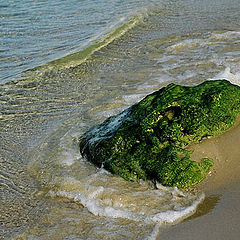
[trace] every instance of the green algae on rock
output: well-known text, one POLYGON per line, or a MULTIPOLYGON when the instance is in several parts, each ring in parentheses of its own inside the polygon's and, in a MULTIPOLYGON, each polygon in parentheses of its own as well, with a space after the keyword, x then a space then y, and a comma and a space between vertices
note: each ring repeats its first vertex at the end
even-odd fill
POLYGON ((203 138, 211 136, 216 136, 222 133, 233 125, 237 116, 240 112, 240 87, 232 84, 225 80, 218 80, 214 81, 207 81, 197 86, 190 87, 171 84, 149 95, 142 100, 118 115, 109 118, 101 124, 92 128, 80 138, 80 150, 82 155, 95 164, 100 167, 102 166, 111 172, 119 175, 127 180, 138 180, 140 179, 157 181, 166 186, 176 186, 180 188, 184 188, 191 187, 203 180, 209 172, 213 162, 211 159, 205 158, 200 161, 193 161, 190 159, 191 151, 185 148, 191 143, 199 143, 203 138))

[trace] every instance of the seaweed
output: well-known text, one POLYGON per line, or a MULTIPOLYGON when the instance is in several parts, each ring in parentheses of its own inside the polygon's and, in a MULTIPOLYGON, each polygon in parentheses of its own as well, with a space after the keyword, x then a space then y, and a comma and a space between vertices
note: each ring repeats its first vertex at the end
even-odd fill
POLYGON ((185 188, 192 187, 203 180, 209 172, 213 164, 212 159, 206 158, 196 161, 191 160, 191 151, 186 148, 192 143, 200 143, 205 137, 217 136, 230 128, 234 123, 240 111, 240 87, 236 86, 225 80, 217 80, 213 81, 206 81, 199 85, 195 86, 183 86, 171 84, 149 95, 142 100, 118 115, 109 118, 101 124, 94 127, 85 133, 80 139, 80 152, 88 160, 100 167, 102 166, 111 172, 119 175, 127 180, 138 181, 139 179, 157 181, 166 186, 176 186, 180 188, 185 188))

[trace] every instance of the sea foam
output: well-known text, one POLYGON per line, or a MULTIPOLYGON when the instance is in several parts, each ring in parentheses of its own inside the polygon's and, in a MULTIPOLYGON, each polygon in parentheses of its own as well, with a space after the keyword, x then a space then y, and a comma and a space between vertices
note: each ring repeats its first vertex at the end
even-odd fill
POLYGON ((224 79, 229 80, 232 84, 239 85, 240 87, 240 72, 237 72, 233 73, 232 74, 231 69, 230 67, 226 67, 225 70, 224 70, 217 74, 214 78, 210 78, 209 80, 213 80, 224 79))
POLYGON ((50 190, 48 194, 52 197, 65 197, 81 204, 96 216, 101 216, 115 218, 122 218, 135 221, 139 221, 147 223, 157 223, 161 225, 166 224, 172 224, 181 220, 187 217, 195 212, 198 204, 204 200, 204 193, 198 194, 194 194, 190 192, 183 192, 176 188, 165 187, 159 184, 157 185, 157 189, 152 188, 144 184, 131 183, 110 174, 101 168, 99 171, 80 180, 73 177, 69 177, 55 178, 54 189, 50 190))

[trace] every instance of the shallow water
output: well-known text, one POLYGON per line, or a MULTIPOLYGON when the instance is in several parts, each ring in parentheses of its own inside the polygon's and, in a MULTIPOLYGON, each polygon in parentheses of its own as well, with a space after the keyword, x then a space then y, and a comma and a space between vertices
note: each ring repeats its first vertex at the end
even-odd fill
POLYGON ((108 32, 115 26, 122 23, 127 17, 137 9, 141 9, 152 4, 157 1, 138 1, 126 0, 120 1, 112 0, 106 1, 100 0, 96 1, 90 0, 81 1, 75 0, 64 1, 58 0, 43 1, 27 0, 23 1, 15 0, 10 0, 0 3, 0 19, 1 23, 0 36, 0 83, 21 77, 21 72, 46 63, 55 59, 62 57, 85 47, 105 33, 108 32))
MULTIPOLYGON (((51 20, 54 15, 50 10, 39 15, 44 3, 39 1, 35 6, 30 0, 24 3, 13 1, 5 6, 1 5, 2 12, 12 4, 32 13, 37 12, 41 22, 27 19, 28 14, 15 14, 13 10, 5 13, 12 15, 14 28, 18 28, 15 22, 16 16, 26 20, 26 32, 21 40, 16 29, 16 39, 11 35, 9 42, 4 42, 8 32, 3 28, 3 50, 0 54, 10 54, 9 61, 5 55, 0 65, 3 75, 0 91, 0 171, 1 203, 0 207, 1 237, 7 239, 14 237, 18 239, 155 239, 161 236, 161 230, 164 225, 175 224, 194 213, 198 204, 203 200, 204 194, 199 191, 183 192, 174 188, 155 187, 149 183, 129 183, 120 178, 95 167, 81 158, 78 148, 78 139, 86 130, 110 116, 120 112, 153 91, 171 82, 189 85, 195 85, 207 79, 224 78, 239 84, 240 46, 240 4, 238 0, 222 1, 192 1, 151 2, 152 6, 143 1, 110 1, 107 10, 108 14, 102 14, 100 9, 106 9, 105 1, 99 2, 99 11, 95 10, 95 1, 71 1, 75 4, 86 4, 89 14, 97 14, 92 25, 83 14, 77 15, 77 10, 55 2, 54 8, 61 16, 52 24, 51 20), (78 32, 69 30, 69 24, 75 26, 74 21, 82 22, 83 26, 78 32), (55 26, 62 26, 63 31, 54 33, 55 26), (48 62, 64 55, 68 57, 56 61, 48 62), (32 23, 38 24, 38 28, 29 29, 32 23), (29 30, 35 37, 29 36, 30 46, 27 40, 29 30), (66 55, 78 49, 76 54, 66 55), (15 48, 9 44, 14 40, 15 48), (16 55, 19 60, 11 61, 16 55), (31 68, 35 70, 21 72, 31 68), (72 20, 65 20, 68 15, 72 20), (88 41, 97 38, 95 42, 88 41), (83 29, 88 29, 86 34, 83 29)), ((78 5, 80 10, 83 5, 78 5)))

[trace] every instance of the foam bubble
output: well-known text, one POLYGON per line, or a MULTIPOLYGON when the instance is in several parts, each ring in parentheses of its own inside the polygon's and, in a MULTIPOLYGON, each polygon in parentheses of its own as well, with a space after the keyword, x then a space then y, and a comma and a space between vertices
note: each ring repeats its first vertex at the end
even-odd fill
MULTIPOLYGON (((141 93, 143 94, 138 94, 124 95, 122 98, 124 101, 125 102, 129 105, 131 105, 137 102, 138 102, 143 99, 146 95, 145 93, 141 93)), ((146 90, 146 87, 149 88, 147 89, 152 88, 152 85, 148 84, 147 86, 146 85, 144 86, 146 90)))
POLYGON ((77 138, 79 134, 80 133, 74 132, 68 132, 64 134, 60 139, 58 151, 56 155, 56 163, 57 163, 64 166, 70 166, 74 164, 78 161, 80 157, 78 147, 74 146, 74 142, 75 144, 77 142, 77 138))
POLYGON ((135 221, 140 221, 147 224, 154 223, 162 225, 165 224, 172 224, 181 220, 189 216, 195 212, 198 204, 204 199, 204 194, 196 194, 181 191, 177 188, 165 187, 158 184, 158 189, 151 188, 145 184, 140 184, 128 182, 120 178, 107 173, 106 171, 99 171, 94 174, 80 180, 78 180, 73 177, 64 177, 56 180, 54 189, 49 191, 49 195, 53 197, 56 196, 65 197, 81 204, 89 210, 93 215, 115 218, 122 218, 135 221))
POLYGON ((79 156, 74 156, 75 154, 68 151, 63 151, 65 152, 62 152, 60 160, 60 164, 64 165, 69 166, 73 165, 75 162, 75 160, 79 158, 79 156))
POLYGON ((210 41, 227 41, 236 39, 240 39, 240 32, 236 31, 226 31, 228 32, 218 33, 212 33, 210 37, 210 41))
POLYGON ((226 67, 224 71, 222 71, 219 73, 213 78, 209 79, 210 80, 215 80, 224 79, 229 80, 232 84, 239 85, 240 87, 240 72, 233 73, 232 74, 231 69, 230 67, 226 67))
POLYGON ((207 44, 201 39, 186 39, 188 40, 184 40, 175 44, 171 46, 166 49, 167 52, 171 52, 172 53, 180 51, 185 51, 187 49, 192 49, 205 46, 207 44))

